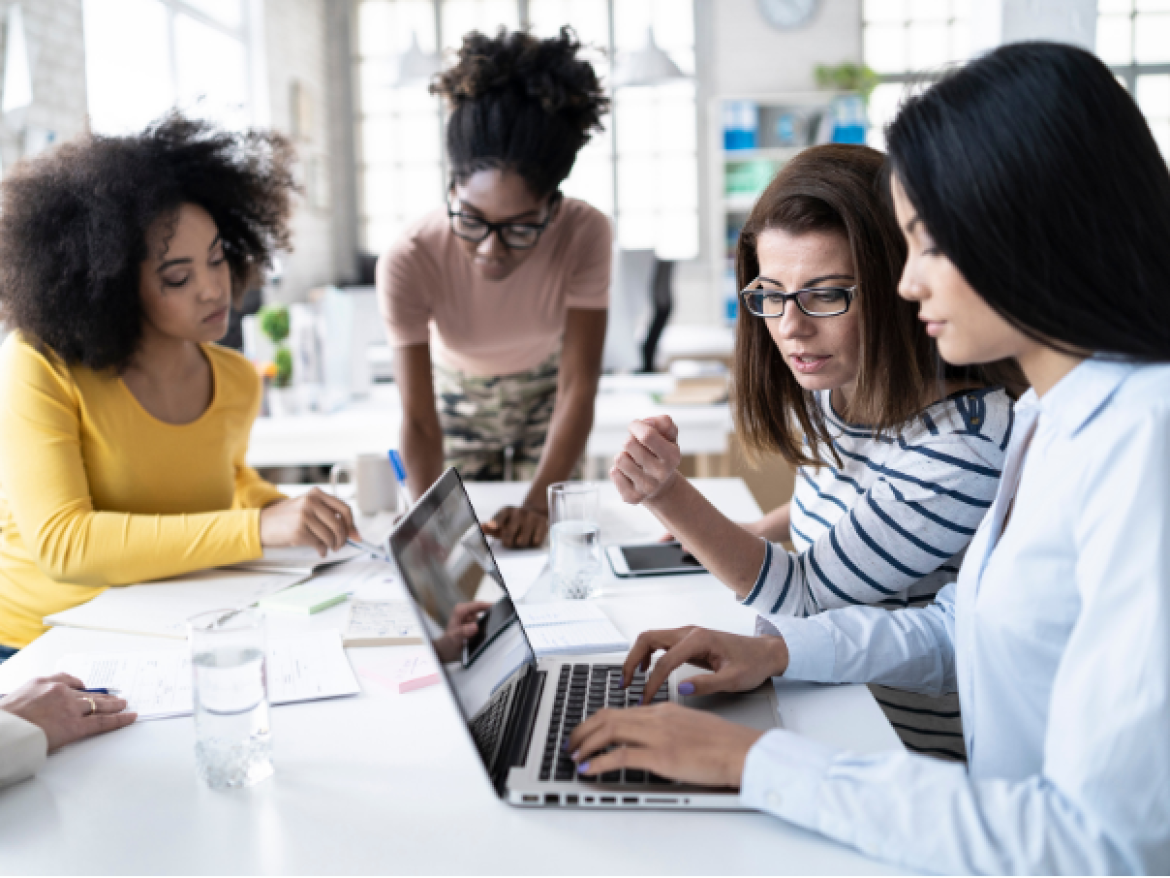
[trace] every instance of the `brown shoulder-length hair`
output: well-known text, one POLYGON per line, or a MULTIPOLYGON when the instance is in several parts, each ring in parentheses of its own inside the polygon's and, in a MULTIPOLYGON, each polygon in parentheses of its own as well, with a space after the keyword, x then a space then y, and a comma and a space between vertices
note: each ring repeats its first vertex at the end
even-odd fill
MULTIPOLYGON (((775 229, 793 234, 839 231, 848 241, 858 289, 852 307, 860 310, 860 364, 855 393, 847 411, 839 413, 847 422, 866 425, 877 434, 895 432, 940 395, 948 380, 968 386, 992 384, 992 374, 985 368, 952 367, 943 363, 917 315, 917 306, 899 297, 897 287, 906 257, 906 245, 883 190, 884 155, 861 145, 830 144, 808 148, 786 164, 758 199, 740 234, 735 257, 737 289, 743 289, 760 275, 756 244, 762 232, 775 229)), ((774 451, 794 466, 819 466, 825 459, 820 453, 822 445, 839 464, 822 409, 813 393, 801 388, 770 335, 764 319, 749 314, 741 305, 737 322, 733 406, 736 429, 750 455, 774 451)))

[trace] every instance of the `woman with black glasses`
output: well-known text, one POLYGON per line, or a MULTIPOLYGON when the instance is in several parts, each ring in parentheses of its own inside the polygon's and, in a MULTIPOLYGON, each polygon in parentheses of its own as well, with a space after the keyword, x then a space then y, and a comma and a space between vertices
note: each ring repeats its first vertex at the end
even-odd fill
POLYGON ((565 28, 556 38, 540 40, 526 33, 468 34, 456 65, 439 76, 432 89, 448 101, 447 147, 452 179, 447 206, 424 217, 379 261, 377 277, 381 307, 396 355, 396 373, 404 405, 402 444, 412 493, 421 494, 449 464, 470 480, 500 480, 509 473, 533 483, 521 507, 504 507, 484 528, 510 546, 540 545, 547 532, 546 487, 571 476, 580 459, 591 427, 605 334, 611 265, 612 232, 605 216, 584 202, 562 196, 558 190, 593 131, 599 130, 608 102, 590 64, 577 58, 580 45, 565 28))
MULTIPOLYGON (((737 270, 743 306, 737 329, 734 408, 738 433, 751 450, 780 453, 799 472, 792 501, 756 523, 739 525, 727 519, 678 473, 677 429, 666 417, 637 421, 610 474, 626 502, 644 504, 723 582, 764 620, 810 615, 850 605, 925 606, 956 576, 965 549, 994 496, 1012 423, 1010 395, 983 370, 944 368, 913 307, 896 293, 907 250, 878 184, 884 157, 868 147, 830 145, 809 149, 788 164, 760 197, 737 243, 737 270)), ((906 744, 917 751, 957 758, 965 756, 956 697, 933 699, 882 688, 875 693, 906 744)))

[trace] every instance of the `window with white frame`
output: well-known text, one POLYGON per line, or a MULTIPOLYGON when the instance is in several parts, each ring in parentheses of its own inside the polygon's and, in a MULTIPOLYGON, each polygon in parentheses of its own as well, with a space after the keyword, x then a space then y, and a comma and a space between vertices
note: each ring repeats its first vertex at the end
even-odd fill
POLYGON ((225 127, 239 130, 255 123, 256 100, 252 70, 251 0, 84 0, 83 9, 88 102, 91 128, 100 133, 120 134, 140 130, 175 106, 190 115, 211 120, 225 127))
POLYGON ((357 64, 363 245, 368 252, 383 252, 412 220, 442 203, 445 189, 439 101, 427 94, 425 80, 399 84, 398 65, 416 37, 424 54, 441 42, 446 63, 470 30, 493 34, 502 26, 510 30, 525 26, 541 38, 555 35, 562 25, 571 25, 584 45, 583 55, 607 83, 611 56, 643 47, 651 27, 657 43, 689 78, 661 85, 619 89, 604 132, 595 135, 579 154, 572 173, 561 188, 567 195, 581 198, 615 218, 620 244, 628 248, 654 248, 663 259, 689 259, 698 255, 699 228, 697 126, 694 69, 693 0, 444 0, 436 6, 432 0, 358 0, 357 64))
POLYGON ((1149 124, 1163 155, 1170 161, 1170 0, 1098 0, 1097 53, 1131 92, 1149 124))
POLYGON ((949 65, 967 60, 970 56, 970 0, 863 0, 862 18, 863 34, 863 61, 879 76, 879 83, 869 97, 868 110, 870 127, 868 137, 871 146, 884 149, 884 128, 893 117, 907 88, 916 86, 932 73, 936 74, 949 65))

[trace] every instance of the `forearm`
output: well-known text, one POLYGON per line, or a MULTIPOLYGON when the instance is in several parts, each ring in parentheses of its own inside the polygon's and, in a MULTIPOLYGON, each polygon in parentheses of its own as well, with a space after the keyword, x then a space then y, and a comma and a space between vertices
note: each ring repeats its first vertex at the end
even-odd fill
POLYGON ((560 395, 552 416, 544 448, 532 483, 523 505, 527 508, 547 513, 547 487, 553 483, 569 479, 574 468, 584 452, 593 423, 596 382, 582 382, 571 386, 564 395, 560 395))
MULTIPOLYGON (((781 729, 764 735, 748 753, 741 784, 742 802, 854 847, 867 854, 906 868, 937 873, 1042 874, 1114 874, 1153 870, 1158 863, 1132 855, 1139 846, 1109 833, 1086 803, 1066 794, 1053 780, 1040 774, 1017 781, 994 779, 972 780, 961 765, 902 752, 859 754, 841 751, 781 729)), ((1150 827, 1133 828, 1135 839, 1150 827)))
POLYGON ((48 577, 58 581, 98 587, 127 584, 170 577, 200 569, 252 560, 263 554, 259 536, 259 510, 251 509, 180 515, 143 515, 85 510, 61 510, 26 537, 38 566, 48 577))
POLYGON ((642 502, 664 525, 710 572, 742 598, 748 595, 757 581, 766 551, 765 542, 724 516, 692 485, 684 478, 678 475, 658 496, 642 502))
POLYGON ((772 627, 784 638, 788 648, 788 664, 783 676, 790 679, 824 683, 877 683, 924 694, 936 696, 955 691, 957 685, 954 642, 954 586, 947 586, 935 603, 925 608, 890 611, 872 607, 853 607, 835 610, 806 618, 768 617, 772 627))
POLYGON ((434 428, 428 429, 419 424, 417 420, 406 418, 403 424, 401 436, 402 451, 407 472, 408 487, 412 497, 417 498, 431 486, 442 473, 444 468, 443 437, 436 422, 434 428))
POLYGON ((742 525, 749 533, 772 542, 791 542, 790 521, 791 501, 773 510, 754 522, 746 523, 742 525))

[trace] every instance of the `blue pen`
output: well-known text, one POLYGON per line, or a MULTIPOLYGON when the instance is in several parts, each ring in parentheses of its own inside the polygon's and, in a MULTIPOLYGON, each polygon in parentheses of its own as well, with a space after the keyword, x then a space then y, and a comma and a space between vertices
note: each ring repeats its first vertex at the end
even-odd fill
POLYGON ((401 501, 402 511, 409 509, 412 503, 407 486, 407 475, 403 460, 399 452, 392 448, 388 453, 389 459, 395 475, 397 484, 398 495, 401 501))
MULTIPOLYGON (((84 688, 80 690, 74 690, 89 694, 114 695, 119 694, 121 690, 114 688, 84 688)), ((7 694, 0 694, 0 698, 7 697, 7 694)))

